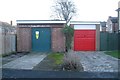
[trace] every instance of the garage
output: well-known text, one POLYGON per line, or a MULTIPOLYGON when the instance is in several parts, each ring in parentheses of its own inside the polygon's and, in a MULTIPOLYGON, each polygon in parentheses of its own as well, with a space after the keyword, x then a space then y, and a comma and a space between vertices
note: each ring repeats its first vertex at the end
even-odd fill
POLYGON ((74 51, 94 51, 99 50, 99 39, 98 41, 99 37, 99 26, 100 26, 98 22, 81 22, 77 23, 79 22, 73 22, 75 23, 71 22, 71 27, 75 28, 74 29, 74 49, 73 47, 74 51))
POLYGON ((46 52, 44 51, 49 52, 51 49, 51 44, 50 46, 51 41, 51 37, 50 33, 51 35, 50 28, 32 28, 32 51, 39 51, 46 52))
POLYGON ((58 20, 59 21, 53 20, 17 20, 17 52, 64 52, 65 50, 65 37, 61 30, 63 29, 61 28, 64 28, 66 21, 62 21, 58 20))

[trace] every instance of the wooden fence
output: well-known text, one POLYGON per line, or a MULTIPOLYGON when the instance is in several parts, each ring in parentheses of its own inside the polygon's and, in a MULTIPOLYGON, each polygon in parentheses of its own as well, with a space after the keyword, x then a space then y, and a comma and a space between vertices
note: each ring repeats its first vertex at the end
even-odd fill
POLYGON ((120 39, 120 37, 119 39, 120 35, 117 33, 111 33, 105 32, 101 32, 100 35, 100 49, 101 51, 105 51, 118 50, 119 46, 118 47, 119 44, 118 43, 120 39))
POLYGON ((8 54, 16 51, 16 38, 15 27, 12 26, 6 23, 0 22, 1 23, 0 26, 0 54, 8 54))

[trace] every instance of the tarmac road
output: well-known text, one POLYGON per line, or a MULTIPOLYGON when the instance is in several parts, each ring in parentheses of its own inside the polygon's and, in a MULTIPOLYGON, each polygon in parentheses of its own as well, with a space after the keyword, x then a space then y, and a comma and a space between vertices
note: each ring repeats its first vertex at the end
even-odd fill
POLYGON ((24 70, 10 69, 2 69, 2 76, 3 80, 5 78, 118 78, 118 73, 116 72, 77 72, 63 71, 45 71, 31 70, 24 70))

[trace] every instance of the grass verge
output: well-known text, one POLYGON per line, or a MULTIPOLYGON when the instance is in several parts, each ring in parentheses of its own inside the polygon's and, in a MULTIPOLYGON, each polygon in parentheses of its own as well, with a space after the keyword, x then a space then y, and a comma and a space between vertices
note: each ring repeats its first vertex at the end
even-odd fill
POLYGON ((120 59, 120 51, 109 51, 105 52, 105 53, 114 57, 120 59))
POLYGON ((38 64, 33 68, 33 70, 37 70, 46 71, 59 71, 63 69, 61 69, 62 67, 63 61, 64 53, 55 53, 51 52, 53 53, 49 53, 47 57, 46 57, 38 64))
POLYGON ((55 64, 58 65, 62 64, 63 62, 64 53, 51 53, 47 56, 52 59, 53 59, 55 64))

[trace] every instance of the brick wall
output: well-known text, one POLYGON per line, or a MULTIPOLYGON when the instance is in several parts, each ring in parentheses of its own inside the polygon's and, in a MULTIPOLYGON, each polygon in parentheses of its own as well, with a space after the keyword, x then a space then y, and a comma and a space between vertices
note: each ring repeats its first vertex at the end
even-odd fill
POLYGON ((52 28, 52 51, 55 52, 64 52, 65 50, 65 37, 61 30, 63 29, 61 28, 54 28, 56 27, 52 28))
POLYGON ((17 52, 30 52, 31 50, 31 28, 17 28, 17 52))

